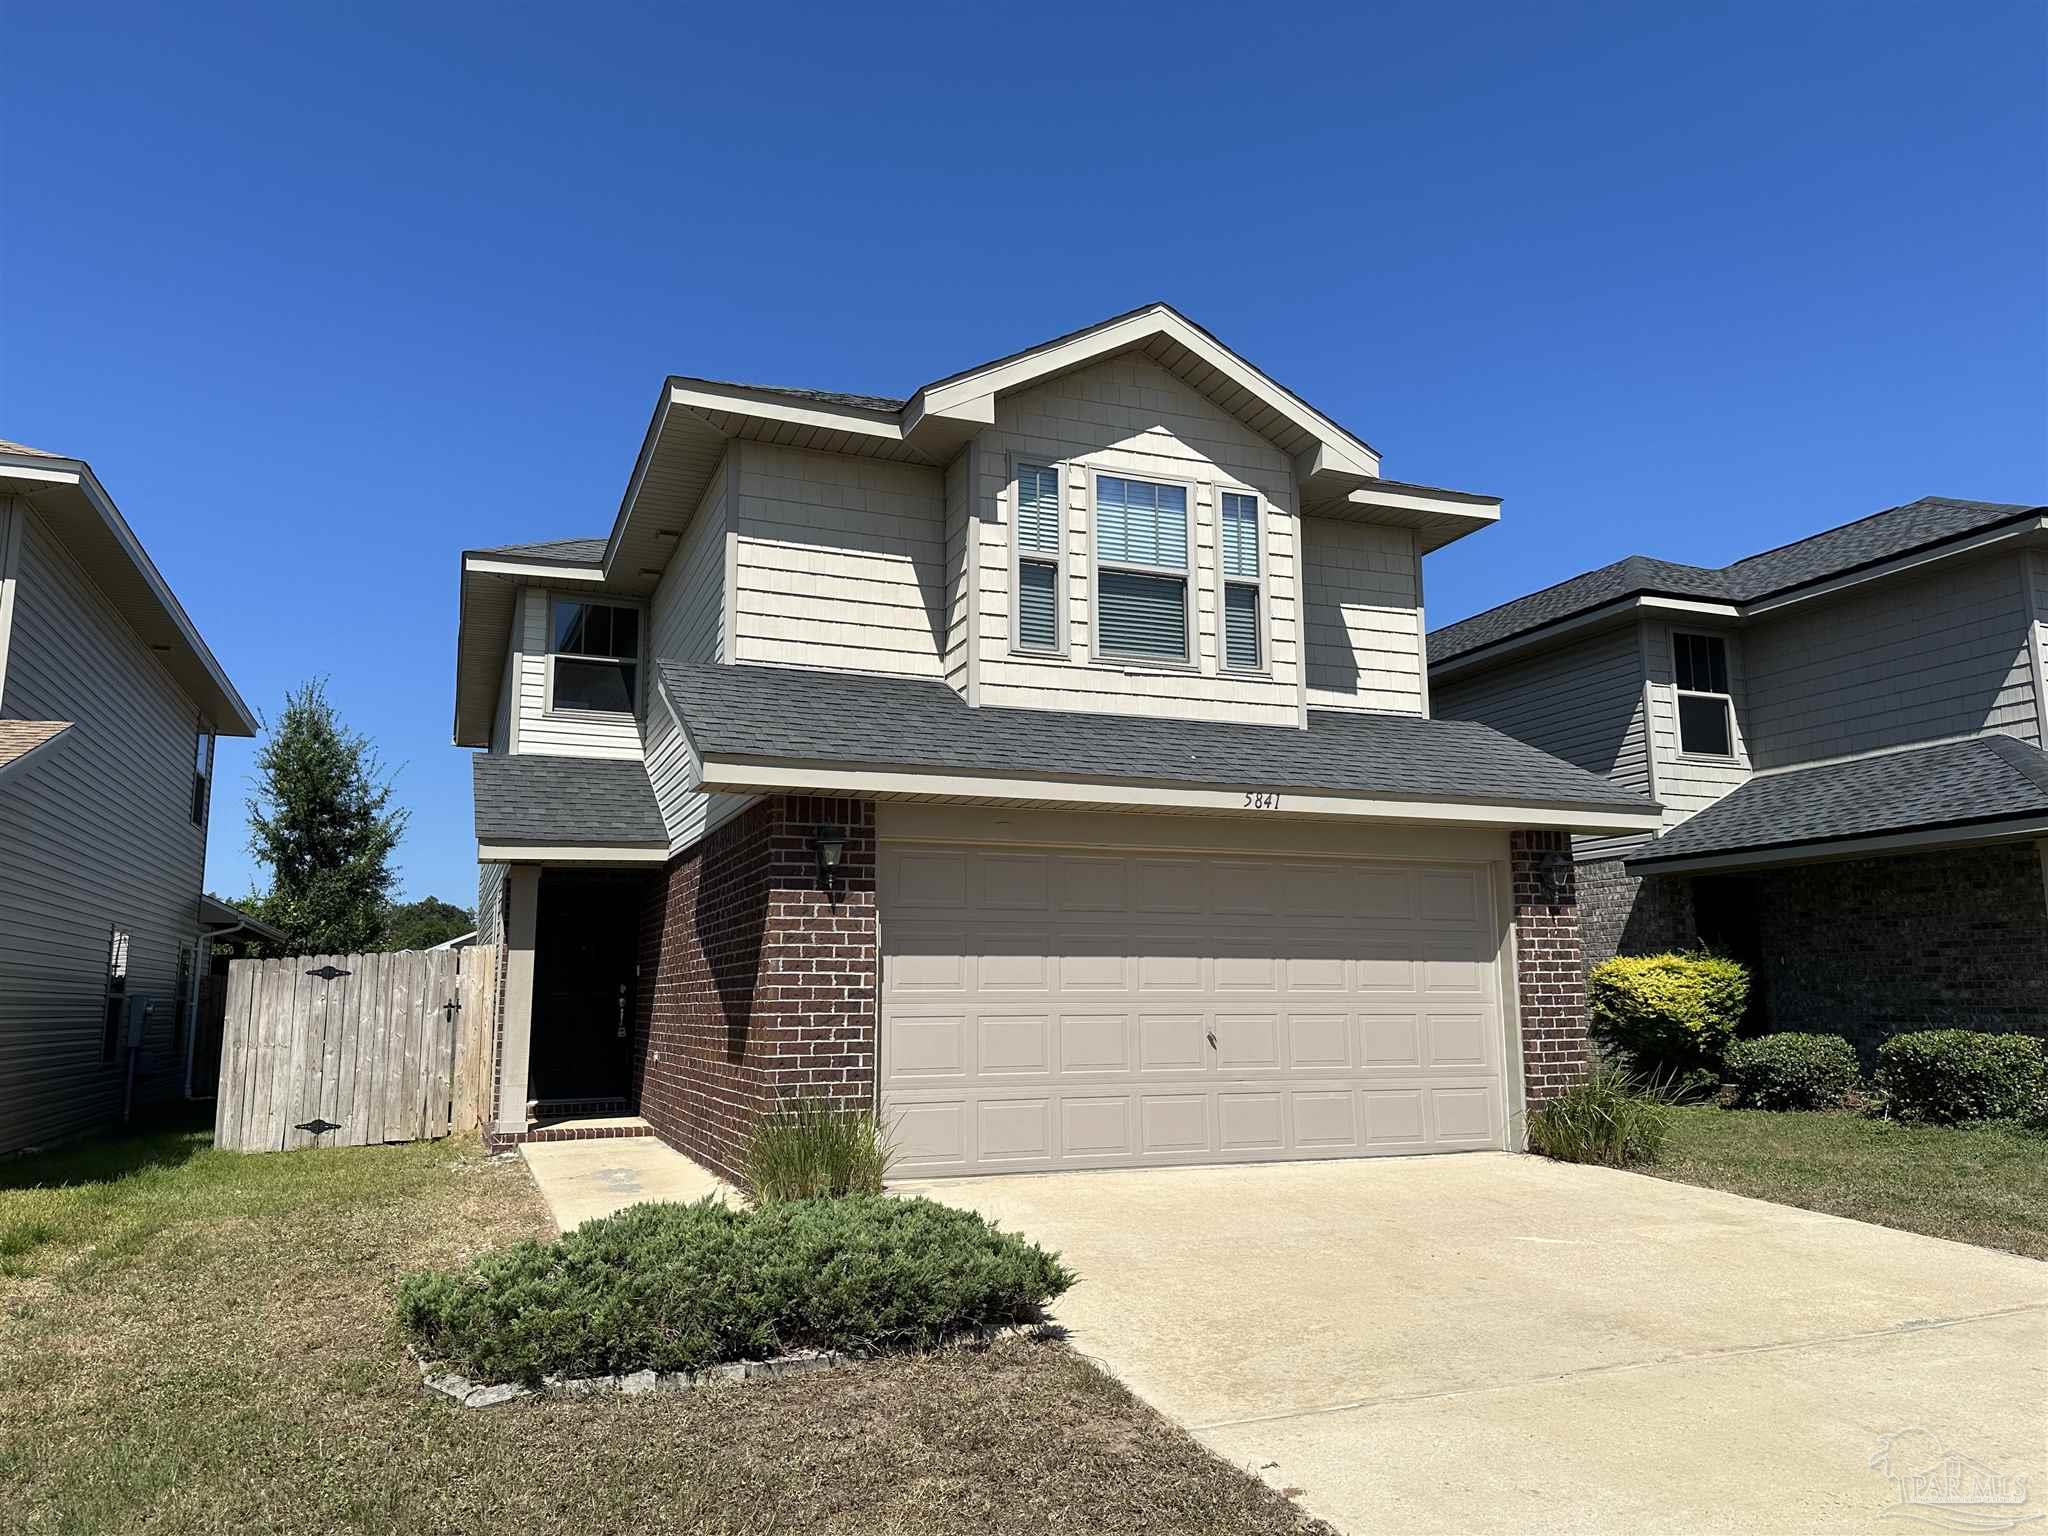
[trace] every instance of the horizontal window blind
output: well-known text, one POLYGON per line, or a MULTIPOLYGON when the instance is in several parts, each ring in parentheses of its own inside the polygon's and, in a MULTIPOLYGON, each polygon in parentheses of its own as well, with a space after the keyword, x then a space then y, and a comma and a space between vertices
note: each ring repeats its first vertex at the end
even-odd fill
POLYGON ((1055 554, 1060 550, 1061 520, 1059 477, 1055 468, 1025 465, 1018 468, 1018 503, 1016 519, 1016 537, 1019 550, 1055 554))
POLYGON ((1147 575, 1128 571, 1100 569, 1097 578, 1097 596, 1099 645, 1104 653, 1174 660, 1186 659, 1186 583, 1184 578, 1147 575))
POLYGON ((1096 476, 1097 552, 1099 560, 1183 570, 1187 567, 1187 508, 1185 487, 1122 479, 1115 476, 1096 476))
POLYGON ((1021 647, 1050 650, 1057 646, 1057 567, 1049 562, 1028 560, 1020 562, 1018 570, 1018 641, 1021 647))
POLYGON ((1255 578, 1260 574, 1260 555, 1256 496, 1236 493, 1223 493, 1221 500, 1221 557, 1224 576, 1255 578))
POLYGON ((1224 616, 1226 665, 1233 668, 1256 669, 1262 665, 1259 629, 1259 591, 1256 586, 1245 584, 1228 584, 1225 589, 1224 616))

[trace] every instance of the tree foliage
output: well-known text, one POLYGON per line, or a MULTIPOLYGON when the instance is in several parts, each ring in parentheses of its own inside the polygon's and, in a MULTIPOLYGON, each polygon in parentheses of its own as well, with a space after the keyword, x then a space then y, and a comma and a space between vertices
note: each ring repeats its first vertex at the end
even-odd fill
POLYGON ((431 948, 474 929, 476 925, 473 911, 430 896, 413 902, 396 904, 389 909, 384 946, 392 950, 417 950, 431 948))
POLYGON ((238 903, 286 933, 288 954, 337 953, 377 949, 384 944, 394 873, 389 859, 403 832, 408 812, 391 805, 392 787, 370 742, 343 723, 327 697, 324 680, 314 680, 287 694, 285 706, 257 757, 257 786, 249 801, 252 854, 271 871, 271 890, 252 902, 238 903))

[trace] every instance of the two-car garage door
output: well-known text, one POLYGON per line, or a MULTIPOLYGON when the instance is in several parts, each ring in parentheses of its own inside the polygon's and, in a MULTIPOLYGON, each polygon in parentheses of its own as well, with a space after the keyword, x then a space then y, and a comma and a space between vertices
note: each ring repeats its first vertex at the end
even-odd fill
POLYGON ((1498 924, 1487 866, 884 843, 881 852, 881 1097, 904 1175, 1395 1154, 1501 1147, 1505 1141, 1498 924))

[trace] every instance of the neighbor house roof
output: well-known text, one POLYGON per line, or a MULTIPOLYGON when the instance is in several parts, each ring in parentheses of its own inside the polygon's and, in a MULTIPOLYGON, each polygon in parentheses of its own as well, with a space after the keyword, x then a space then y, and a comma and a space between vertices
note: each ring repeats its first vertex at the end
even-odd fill
MULTIPOLYGON (((702 760, 707 784, 747 762, 828 772, 867 769, 1049 783, 1177 785, 1230 794, 1266 792, 1287 796, 1354 797, 1416 806, 1545 807, 1568 811, 1561 824, 1609 822, 1644 828, 1654 825, 1655 806, 1605 780, 1478 723, 1382 713, 1311 711, 1309 728, 969 705, 945 682, 805 669, 664 661, 658 665, 663 693, 702 760)), ((792 784, 823 782, 798 773, 792 784)))
POLYGON ((202 926, 210 930, 210 937, 224 937, 233 931, 246 930, 274 943, 283 943, 287 937, 284 932, 272 925, 212 896, 202 894, 199 904, 199 919, 202 926))
POLYGON ((1429 664, 1439 666, 1478 650, 1630 597, 1649 596, 1743 605, 1786 594, 1887 561, 2048 512, 2043 506, 1927 497, 1715 569, 1633 555, 1433 631, 1428 638, 1429 664))
POLYGON ((219 735, 253 736, 260 724, 205 642, 198 629, 86 461, 0 439, 0 492, 10 492, 25 501, 199 708, 219 735))
POLYGON ((645 766, 639 759, 480 753, 473 758, 475 832, 480 845, 529 844, 539 846, 656 846, 666 850, 667 833, 645 766))
POLYGON ((2048 753, 2011 737, 1992 735, 1756 776, 1719 801, 1660 836, 1627 859, 1631 866, 1746 855, 1753 857, 1775 849, 1811 850, 1810 846, 1918 832, 1983 830, 2002 822, 2048 818, 2048 753))
POLYGON ((470 553, 575 564, 596 564, 602 560, 607 540, 602 536, 593 538, 567 538, 486 548, 470 553))
POLYGON ((73 722, 0 719, 0 778, 27 767, 32 754, 56 741, 73 728, 73 722))

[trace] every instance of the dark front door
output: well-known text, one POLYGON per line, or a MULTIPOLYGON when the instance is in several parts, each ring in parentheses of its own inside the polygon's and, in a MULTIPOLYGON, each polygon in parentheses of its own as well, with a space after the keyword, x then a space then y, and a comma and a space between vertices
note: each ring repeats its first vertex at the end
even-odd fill
POLYGON ((534 1014, 530 1052, 530 1092, 542 1103, 623 1099, 630 1095, 639 917, 645 876, 546 870, 541 877, 535 952, 534 1014))

